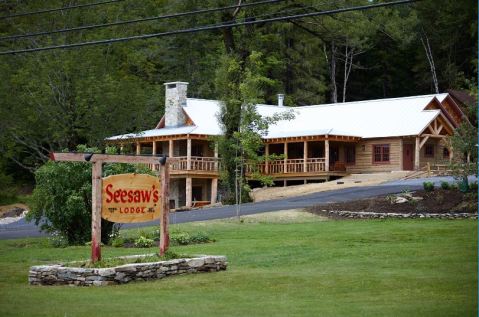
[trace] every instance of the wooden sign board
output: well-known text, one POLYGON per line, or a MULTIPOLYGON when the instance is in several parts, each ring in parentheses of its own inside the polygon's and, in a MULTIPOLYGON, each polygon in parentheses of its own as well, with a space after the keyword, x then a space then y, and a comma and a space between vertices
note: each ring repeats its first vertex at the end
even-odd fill
POLYGON ((102 179, 102 200, 101 217, 111 222, 124 223, 145 222, 154 220, 160 218, 162 205, 161 188, 160 180, 156 177, 144 174, 122 174, 120 175, 113 175, 102 179))

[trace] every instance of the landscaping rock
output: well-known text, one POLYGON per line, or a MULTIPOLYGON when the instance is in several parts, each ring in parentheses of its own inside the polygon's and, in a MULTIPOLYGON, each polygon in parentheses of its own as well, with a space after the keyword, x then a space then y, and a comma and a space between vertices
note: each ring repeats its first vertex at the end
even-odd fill
MULTIPOLYGON (((213 272, 222 270, 226 270, 228 264, 226 256, 200 256, 195 258, 179 259, 147 263, 133 263, 111 268, 89 269, 70 267, 66 267, 62 265, 52 265, 32 266, 29 271, 28 278, 29 285, 59 285, 82 286, 104 286, 116 284, 122 284, 134 281, 142 281, 152 279, 160 279, 166 276, 191 273, 206 272, 213 272)), ((128 258, 139 258, 144 256, 130 257, 128 258)))

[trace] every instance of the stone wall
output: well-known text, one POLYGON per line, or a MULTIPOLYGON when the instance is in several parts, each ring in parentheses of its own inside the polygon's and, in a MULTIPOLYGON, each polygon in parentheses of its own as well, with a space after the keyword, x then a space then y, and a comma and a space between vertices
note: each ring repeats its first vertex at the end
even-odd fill
POLYGON ((67 267, 60 265, 53 265, 31 266, 29 273, 29 284, 34 285, 60 285, 83 286, 102 286, 128 283, 134 281, 141 281, 159 279, 174 275, 191 273, 212 272, 226 270, 228 262, 225 256, 201 256, 201 257, 178 259, 166 261, 143 263, 134 263, 108 268, 89 268, 67 267))
POLYGON ((341 218, 364 219, 374 219, 397 218, 401 219, 416 218, 425 218, 448 219, 477 219, 479 214, 465 213, 391 213, 369 212, 338 211, 329 211, 325 213, 328 217, 337 218, 341 218))

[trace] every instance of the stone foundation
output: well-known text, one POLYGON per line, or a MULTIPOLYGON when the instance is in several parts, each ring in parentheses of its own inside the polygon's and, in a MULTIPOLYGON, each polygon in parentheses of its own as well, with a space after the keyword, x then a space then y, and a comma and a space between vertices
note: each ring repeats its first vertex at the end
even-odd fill
POLYGON ((363 219, 383 219, 390 218, 401 219, 424 218, 447 219, 478 219, 478 213, 414 213, 390 213, 368 212, 339 211, 329 211, 324 213, 331 218, 340 218, 363 219))
POLYGON ((29 273, 29 284, 34 285, 60 285, 83 286, 102 286, 128 283, 134 281, 142 281, 165 278, 169 276, 189 273, 212 272, 226 270, 228 262, 225 256, 200 256, 200 257, 171 260, 167 261, 127 264, 115 267, 107 268, 88 268, 66 267, 62 265, 53 265, 31 266, 29 273))

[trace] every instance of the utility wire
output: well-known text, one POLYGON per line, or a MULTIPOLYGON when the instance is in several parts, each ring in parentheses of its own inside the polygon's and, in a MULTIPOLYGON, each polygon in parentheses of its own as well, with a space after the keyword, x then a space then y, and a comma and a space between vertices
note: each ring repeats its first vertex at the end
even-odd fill
POLYGON ((219 25, 208 25, 200 27, 183 29, 171 31, 149 34, 145 34, 134 36, 84 42, 60 45, 42 47, 29 49, 13 50, 0 52, 0 55, 6 55, 22 53, 26 53, 40 51, 44 51, 56 49, 63 49, 79 47, 122 42, 133 40, 154 38, 178 34, 182 34, 195 33, 204 31, 228 28, 265 23, 297 19, 315 16, 336 14, 346 12, 359 11, 382 7, 414 3, 422 0, 401 0, 391 2, 345 8, 336 9, 324 11, 277 17, 258 20, 248 21, 237 23, 226 23, 219 25))
POLYGON ((0 20, 19 17, 26 16, 55 12, 60 11, 64 11, 73 9, 89 7, 107 4, 110 4, 120 2, 125 0, 109 0, 107 1, 97 2, 70 6, 58 8, 47 9, 36 11, 19 13, 6 16, 0 16, 0 20))
POLYGON ((101 24, 88 25, 71 28, 60 29, 56 30, 33 33, 22 34, 0 37, 0 40, 12 40, 22 38, 62 33, 84 30, 89 30, 99 28, 109 27, 113 26, 144 22, 149 21, 167 19, 187 16, 199 14, 208 13, 243 7, 249 7, 261 5, 270 4, 281 2, 286 0, 267 0, 265 1, 256 2, 250 3, 244 3, 236 5, 207 9, 192 11, 178 13, 144 18, 131 20, 113 22, 109 23, 101 24))

